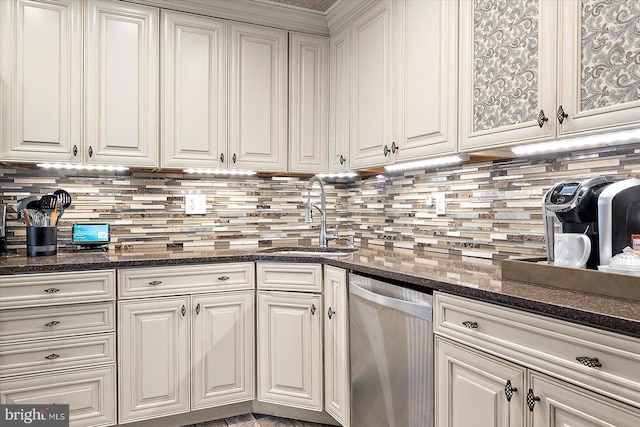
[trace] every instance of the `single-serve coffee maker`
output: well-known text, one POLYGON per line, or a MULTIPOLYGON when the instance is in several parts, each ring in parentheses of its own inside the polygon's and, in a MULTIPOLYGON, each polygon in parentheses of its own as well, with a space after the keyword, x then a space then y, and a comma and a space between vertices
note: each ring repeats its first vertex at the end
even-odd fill
POLYGON ((548 263, 555 265, 596 269, 598 265, 607 265, 611 257, 621 252, 627 246, 631 245, 631 236, 640 232, 640 179, 629 179, 616 182, 610 177, 599 176, 590 178, 565 180, 553 186, 543 197, 543 213, 548 263), (562 235, 555 235, 555 218, 561 223, 562 235))

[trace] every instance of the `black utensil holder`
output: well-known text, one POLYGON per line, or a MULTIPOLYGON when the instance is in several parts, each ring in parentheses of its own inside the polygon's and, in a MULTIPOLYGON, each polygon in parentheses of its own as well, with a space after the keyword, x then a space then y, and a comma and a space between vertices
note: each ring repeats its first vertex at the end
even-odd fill
POLYGON ((27 254, 29 256, 42 256, 57 255, 57 227, 26 227, 27 254))

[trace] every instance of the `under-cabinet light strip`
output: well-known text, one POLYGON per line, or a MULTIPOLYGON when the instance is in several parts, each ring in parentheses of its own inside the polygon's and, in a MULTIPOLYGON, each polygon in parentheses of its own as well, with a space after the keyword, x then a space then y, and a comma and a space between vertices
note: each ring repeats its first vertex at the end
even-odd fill
POLYGON ((45 163, 39 163, 35 166, 50 169, 61 169, 76 170, 99 171, 125 171, 130 168, 123 166, 101 165, 91 165, 69 164, 45 163))
POLYGON ((319 177, 320 178, 353 178, 357 176, 357 172, 338 172, 336 173, 320 173, 315 175, 319 177))
POLYGON ((565 139, 513 147, 512 152, 517 155, 526 155, 565 151, 582 148, 630 143, 635 141, 640 143, 640 129, 633 129, 624 131, 601 134, 565 139))
POLYGON ((257 172, 253 171, 233 170, 209 169, 185 169, 184 172, 190 174, 218 175, 241 176, 247 176, 256 175, 257 172))
POLYGON ((417 169, 435 167, 443 165, 460 163, 469 159, 469 156, 465 154, 456 155, 433 158, 417 161, 396 164, 385 166, 385 170, 389 172, 401 171, 413 169, 417 169))

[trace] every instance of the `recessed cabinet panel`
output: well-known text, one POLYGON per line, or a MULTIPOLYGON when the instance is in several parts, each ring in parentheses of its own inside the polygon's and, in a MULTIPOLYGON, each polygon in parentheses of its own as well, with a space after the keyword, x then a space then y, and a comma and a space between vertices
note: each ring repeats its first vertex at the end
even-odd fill
POLYGON ((287 171, 287 31, 233 22, 230 26, 231 47, 230 58, 229 141, 230 169, 252 169, 258 171, 287 171))
POLYGON ((355 19, 353 27, 352 82, 351 120, 351 153, 353 157, 350 165, 355 168, 377 166, 389 162, 391 158, 392 134, 391 109, 391 59, 390 50, 392 23, 391 10, 392 2, 383 0, 355 19))
POLYGON ((306 173, 323 172, 327 170, 328 142, 328 69, 329 45, 328 38, 296 33, 290 33, 289 120, 289 171, 306 173))
POLYGON ((330 36, 330 100, 329 145, 329 171, 346 171, 349 167, 349 118, 350 112, 349 108, 350 78, 350 29, 348 28, 330 36))
POLYGON ((162 29, 161 50, 164 56, 162 67, 162 165, 169 167, 205 167, 222 168, 226 167, 226 159, 220 155, 226 156, 226 52, 227 32, 226 21, 162 10, 162 29))
POLYGON ((193 323, 192 356, 192 410, 250 400, 254 399, 254 291, 249 291, 192 297, 192 313, 195 312, 193 323))
POLYGON ((112 163, 136 166, 157 166, 158 140, 158 37, 159 9, 137 5, 96 0, 86 3, 85 59, 86 80, 85 161, 89 163, 112 163))
POLYGON ((189 321, 185 314, 189 311, 189 297, 177 297, 176 298, 133 301, 120 303, 118 316, 119 422, 124 423, 189 411, 189 321))
POLYGON ((272 292, 258 291, 258 401, 279 404, 322 412, 322 339, 321 335, 322 313, 321 296, 317 294, 272 292))
POLYGON ((45 2, 14 0, 2 2, 2 65, 1 74, 2 84, 2 126, 0 160, 33 161, 80 161, 81 157, 73 155, 74 147, 79 147, 81 142, 82 72, 82 2, 69 0, 58 0, 45 2))
POLYGON ((457 25, 458 13, 457 2, 445 1, 402 1, 394 1, 394 64, 399 64, 394 93, 396 105, 396 129, 395 133, 400 150, 397 155, 398 160, 414 159, 429 155, 455 152, 457 137, 456 119, 457 115, 457 25))

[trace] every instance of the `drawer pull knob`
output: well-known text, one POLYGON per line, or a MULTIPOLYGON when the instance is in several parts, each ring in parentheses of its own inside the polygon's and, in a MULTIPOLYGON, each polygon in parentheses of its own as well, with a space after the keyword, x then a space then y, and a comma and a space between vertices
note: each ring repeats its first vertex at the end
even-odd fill
POLYGON ((186 308, 184 304, 181 309, 181 313, 184 318, 186 314, 186 308))
POLYGON ((218 277, 218 280, 221 281, 226 281, 230 279, 230 277, 228 276, 222 276, 218 277))
POLYGON ((312 315, 315 315, 316 309, 315 305, 313 303, 310 310, 312 315))
POLYGON ((51 321, 45 324, 46 327, 53 327, 59 324, 60 324, 60 322, 55 320, 54 320, 52 321, 51 321))
POLYGON ((328 318, 331 319, 332 319, 332 318, 335 313, 336 312, 332 310, 330 306, 327 313, 328 314, 328 318))
POLYGON ((47 356, 45 356, 45 359, 50 360, 54 360, 60 357, 60 356, 54 353, 51 354, 47 356))
POLYGON ((582 356, 578 357, 576 357, 576 360, 585 366, 594 368, 595 367, 602 367, 602 365, 599 361, 598 358, 593 358, 582 356))
POLYGON ((466 321, 462 323, 462 325, 469 329, 477 329, 478 327, 478 326, 477 322, 470 321, 466 321))
POLYGON ((510 402, 512 398, 514 393, 518 390, 517 388, 512 386, 511 380, 507 380, 504 391, 508 402, 510 402))
POLYGON ((45 289, 44 292, 51 294, 56 293, 60 291, 58 288, 47 288, 49 289, 45 289))
POLYGON ((196 315, 199 315, 201 308, 200 309, 200 304, 198 303, 196 307, 196 315))
POLYGON ((533 412, 535 406, 535 402, 536 402, 540 401, 540 397, 534 395, 533 390, 531 389, 530 388, 527 394, 527 405, 530 411, 533 412))
POLYGON ((148 283, 150 284, 148 285, 152 286, 156 286, 162 283, 163 282, 155 280, 148 283))

